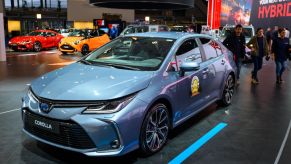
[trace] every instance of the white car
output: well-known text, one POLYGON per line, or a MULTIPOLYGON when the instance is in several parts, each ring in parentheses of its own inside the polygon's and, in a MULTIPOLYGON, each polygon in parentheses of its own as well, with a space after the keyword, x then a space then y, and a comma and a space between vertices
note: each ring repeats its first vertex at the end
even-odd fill
POLYGON ((122 36, 134 33, 152 32, 169 31, 169 27, 166 25, 128 25, 120 34, 120 36, 122 36))

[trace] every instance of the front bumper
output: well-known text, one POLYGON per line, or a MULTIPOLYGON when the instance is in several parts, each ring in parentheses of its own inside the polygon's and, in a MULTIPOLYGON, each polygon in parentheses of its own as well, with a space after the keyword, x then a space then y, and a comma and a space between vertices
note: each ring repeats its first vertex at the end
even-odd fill
POLYGON ((78 49, 78 45, 68 44, 60 44, 58 48, 59 48, 59 51, 63 52, 72 53, 77 52, 79 48, 78 49))
POLYGON ((123 109, 117 113, 107 114, 81 114, 87 107, 60 107, 54 106, 48 113, 44 112, 40 109, 40 104, 44 103, 42 99, 38 99, 32 95, 28 94, 23 99, 22 107, 23 131, 35 139, 50 145, 64 149, 77 152, 82 153, 88 156, 120 156, 138 148, 139 146, 139 135, 143 116, 143 112, 147 104, 138 99, 135 99, 123 109))
POLYGON ((13 43, 12 43, 8 45, 9 48, 15 51, 19 51, 32 50, 33 48, 33 44, 28 43, 28 44, 13 43))
POLYGON ((23 131, 27 134, 36 139, 47 144, 61 148, 77 152, 82 153, 89 156, 112 156, 120 154, 123 148, 122 143, 119 132, 117 126, 114 122, 99 120, 95 119, 89 120, 84 120, 81 115, 74 118, 76 120, 61 120, 53 119, 41 116, 30 111, 26 108, 22 108, 22 115, 24 126, 23 131), (53 129, 58 129, 53 131, 46 128, 51 125, 53 129), (43 123, 42 125, 36 124, 35 121, 43 123))

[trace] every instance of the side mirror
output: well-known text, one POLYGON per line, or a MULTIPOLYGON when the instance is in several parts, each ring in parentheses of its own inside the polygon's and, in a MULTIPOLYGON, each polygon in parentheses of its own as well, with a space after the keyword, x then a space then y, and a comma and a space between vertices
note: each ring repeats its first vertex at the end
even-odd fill
POLYGON ((200 69, 200 65, 196 62, 183 62, 180 67, 179 75, 182 77, 185 75, 185 72, 195 71, 200 69))

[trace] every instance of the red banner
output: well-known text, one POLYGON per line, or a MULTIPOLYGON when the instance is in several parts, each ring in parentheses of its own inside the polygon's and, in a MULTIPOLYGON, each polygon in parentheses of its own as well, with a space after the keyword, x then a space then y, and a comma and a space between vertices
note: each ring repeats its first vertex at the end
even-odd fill
POLYGON ((220 25, 220 20, 221 4, 221 0, 208 0, 208 12, 207 25, 212 29, 218 29, 220 25))

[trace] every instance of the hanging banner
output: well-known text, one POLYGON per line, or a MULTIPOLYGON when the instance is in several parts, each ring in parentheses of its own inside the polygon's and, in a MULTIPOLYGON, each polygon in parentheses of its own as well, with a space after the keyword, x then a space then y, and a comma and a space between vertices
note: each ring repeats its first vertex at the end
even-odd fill
POLYGON ((221 4, 221 0, 208 0, 208 10, 207 25, 212 29, 218 29, 220 26, 220 20, 221 4))
POLYGON ((258 1, 254 1, 252 9, 251 18, 250 20, 252 23, 256 28, 261 27, 265 28, 270 27, 278 26, 291 28, 291 0, 256 0, 258 1))
MULTIPOLYGON (((231 25, 241 24, 242 25, 249 25, 250 23, 250 16, 251 16, 253 0, 227 0, 222 0, 221 7, 221 14, 220 12, 221 19, 220 24, 221 22, 221 26, 225 26, 226 24, 231 25)), ((255 1, 260 1, 258 0, 254 0, 255 1)))

